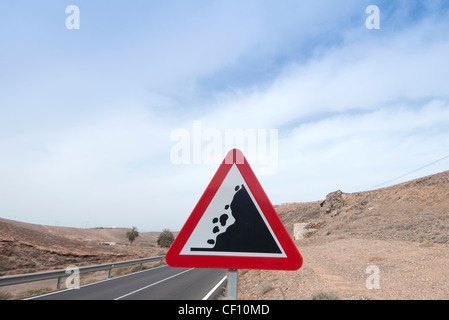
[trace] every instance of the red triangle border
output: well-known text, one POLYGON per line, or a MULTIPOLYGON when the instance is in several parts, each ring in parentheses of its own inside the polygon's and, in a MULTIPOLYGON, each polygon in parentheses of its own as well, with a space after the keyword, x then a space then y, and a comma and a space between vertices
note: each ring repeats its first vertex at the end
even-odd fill
POLYGON ((232 149, 228 153, 209 184, 170 248, 167 253, 165 258, 168 265, 172 267, 218 268, 231 269, 254 269, 277 270, 297 270, 302 266, 303 260, 295 244, 288 233, 260 183, 252 170, 248 162, 241 151, 237 149, 232 149), (205 255, 181 255, 180 253, 204 213, 233 165, 236 164, 243 178, 258 204, 273 232, 276 236, 285 253, 286 257, 231 256, 205 255))

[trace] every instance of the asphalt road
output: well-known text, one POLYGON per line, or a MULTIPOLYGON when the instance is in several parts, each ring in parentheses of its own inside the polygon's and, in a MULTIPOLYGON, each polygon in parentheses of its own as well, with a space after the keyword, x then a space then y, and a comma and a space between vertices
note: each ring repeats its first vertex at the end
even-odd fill
POLYGON ((124 300, 128 299, 135 300, 202 300, 226 275, 228 270, 222 269, 173 268, 166 266, 162 266, 127 275, 83 286, 78 289, 66 290, 36 297, 32 300, 124 300))

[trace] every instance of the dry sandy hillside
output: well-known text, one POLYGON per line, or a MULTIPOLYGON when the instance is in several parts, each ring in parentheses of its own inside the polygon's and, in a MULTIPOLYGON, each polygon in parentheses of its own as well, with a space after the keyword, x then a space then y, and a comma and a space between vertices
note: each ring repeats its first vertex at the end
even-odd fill
POLYGON ((328 194, 325 200, 308 203, 293 203, 276 206, 276 210, 292 236, 302 238, 295 241, 304 259, 303 267, 297 271, 276 271, 240 270, 240 297, 248 299, 309 299, 323 291, 327 297, 332 293, 341 299, 449 299, 449 171, 389 187, 366 192, 348 194, 338 191, 328 194), (376 277, 379 279, 379 287, 372 288, 376 277))
POLYGON ((138 237, 130 247, 125 233, 130 229, 123 228, 107 229, 88 229, 37 225, 0 218, 0 275, 17 274, 64 268, 72 264, 80 266, 89 265, 155 256, 166 252, 166 249, 157 248, 149 245, 156 242, 158 233, 140 233, 138 237))
MULTIPOLYGON (((338 191, 331 193, 324 200, 308 203, 293 203, 276 206, 276 210, 293 238, 298 237, 295 241, 304 259, 303 267, 297 271, 276 271, 240 270, 239 285, 239 298, 244 299, 310 299, 321 291, 326 298, 332 294, 341 299, 449 299, 449 171, 386 188, 365 192, 348 194, 338 191)), ((42 226, 0 219, 0 275, 13 274, 65 267, 71 264, 82 265, 95 264, 158 255, 166 251, 138 244, 156 241, 157 234, 141 234, 132 247, 126 245, 126 229, 85 229, 42 226), (100 242, 117 242, 116 246, 103 246, 100 242)))

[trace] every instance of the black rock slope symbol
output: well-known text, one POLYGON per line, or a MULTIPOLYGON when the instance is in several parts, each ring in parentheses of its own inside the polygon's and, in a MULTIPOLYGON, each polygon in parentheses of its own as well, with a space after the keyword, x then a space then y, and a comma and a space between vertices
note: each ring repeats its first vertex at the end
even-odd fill
POLYGON ((214 247, 210 248, 191 248, 191 251, 209 251, 232 252, 243 252, 266 253, 271 253, 280 254, 281 251, 248 193, 244 185, 242 185, 235 194, 230 206, 235 222, 227 228, 225 232, 218 235, 214 247))

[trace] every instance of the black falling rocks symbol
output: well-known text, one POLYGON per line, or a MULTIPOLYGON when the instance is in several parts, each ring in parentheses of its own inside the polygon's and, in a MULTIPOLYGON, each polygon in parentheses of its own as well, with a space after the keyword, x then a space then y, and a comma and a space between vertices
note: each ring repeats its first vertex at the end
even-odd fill
MULTIPOLYGON (((214 246, 211 248, 191 248, 191 251, 210 251, 233 252, 277 253, 282 253, 257 209, 244 185, 235 187, 236 192, 230 205, 226 205, 224 209, 227 210, 232 209, 230 214, 234 217, 235 222, 227 227, 226 231, 218 235, 216 240, 210 239, 206 242, 214 246)), ((220 226, 225 227, 229 216, 226 212, 218 218, 212 220, 213 234, 220 232, 220 226)))

